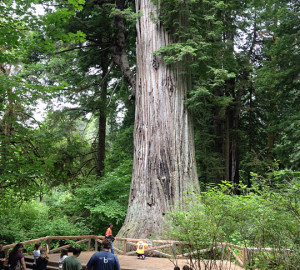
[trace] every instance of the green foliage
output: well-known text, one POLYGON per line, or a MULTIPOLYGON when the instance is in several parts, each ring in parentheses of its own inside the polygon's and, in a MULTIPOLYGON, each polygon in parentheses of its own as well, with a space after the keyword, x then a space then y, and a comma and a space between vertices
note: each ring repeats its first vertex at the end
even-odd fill
MULTIPOLYGON (((217 246, 217 243, 224 242, 239 245, 243 247, 248 247, 290 249, 294 251, 291 255, 288 255, 285 259, 280 255, 276 253, 266 253, 254 254, 251 263, 254 267, 261 269, 297 269, 297 259, 299 262, 299 237, 300 213, 299 172, 283 171, 275 171, 270 177, 257 180, 257 176, 253 178, 254 184, 251 190, 242 185, 243 194, 238 196, 232 195, 233 187, 231 184, 225 182, 217 187, 212 187, 206 192, 202 192, 201 196, 196 196, 187 203, 187 210, 180 210, 170 213, 168 220, 170 225, 168 229, 168 236, 174 239, 185 241, 189 246, 184 249, 189 252, 217 246), (272 188, 265 183, 272 181, 272 188), (274 263, 273 268, 270 263, 274 263)), ((195 258, 198 256, 198 261, 207 258, 207 254, 199 254, 195 258)), ((215 259, 220 259, 220 254, 213 253, 215 259)))
MULTIPOLYGON (((119 15, 125 18, 130 64, 134 72, 135 62, 135 20, 147 14, 134 13, 134 1, 96 1, 68 0, 53 6, 51 1, 0 1, 0 164, 1 240, 7 243, 48 235, 103 234, 108 223, 114 223, 116 233, 125 218, 130 186, 133 146, 134 103, 127 99, 130 90, 121 73, 111 61, 111 47, 116 33, 114 16, 119 15), (104 177, 97 177, 95 172, 98 120, 104 113, 106 117, 106 152, 104 177), (33 110, 40 98, 49 103, 47 119, 41 123, 33 120, 33 110), (77 107, 59 111, 54 108, 57 103, 69 102, 77 107), (35 16, 36 3, 45 3, 45 15, 35 16)), ((151 15, 153 21, 167 30, 173 42, 155 53, 163 56, 167 64, 174 65, 182 63, 191 75, 193 86, 188 91, 186 103, 194 118, 199 177, 202 187, 201 204, 191 202, 189 212, 180 211, 173 218, 179 226, 174 229, 183 239, 204 248, 212 241, 226 241, 246 246, 277 247, 296 249, 289 259, 298 260, 299 236, 296 232, 299 221, 299 176, 288 169, 298 170, 300 165, 299 138, 299 3, 295 1, 266 1, 154 0, 160 7, 158 16, 151 15), (241 188, 242 196, 231 196, 231 187, 226 184, 218 188, 209 188, 209 183, 218 183, 224 179, 228 158, 225 154, 225 135, 232 140, 236 135, 238 150, 237 160, 240 165, 240 182, 245 181, 252 189, 241 188), (230 114, 237 114, 237 129, 229 125, 230 114)), ((266 260, 255 257, 257 266, 266 260)))
POLYGON ((63 190, 59 190, 51 196, 44 198, 50 206, 50 211, 52 216, 59 216, 63 213, 68 216, 73 220, 74 226, 85 228, 94 234, 103 235, 108 224, 111 223, 115 224, 115 232, 117 232, 125 218, 126 214, 131 177, 131 162, 127 163, 125 162, 111 172, 106 174, 101 180, 91 177, 83 181, 87 184, 82 184, 78 187, 73 186, 69 191, 63 190))
POLYGON ((284 167, 299 169, 299 147, 296 138, 298 133, 295 127, 299 113, 299 90, 299 69, 299 27, 293 27, 297 24, 299 9, 298 1, 268 1, 264 4, 260 1, 180 1, 164 1, 154 0, 155 4, 159 5, 159 15, 154 21, 163 25, 173 39, 168 46, 160 48, 155 54, 161 54, 167 64, 181 63, 192 76, 193 87, 187 96, 187 103, 194 117, 196 130, 196 156, 198 164, 200 180, 204 184, 208 182, 217 182, 224 178, 233 182, 228 173, 234 166, 225 145, 230 145, 228 149, 238 149, 238 153, 234 154, 239 161, 242 178, 236 181, 250 181, 250 170, 262 173, 270 168, 275 158, 284 167))
POLYGON ((298 132, 294 125, 299 117, 299 91, 295 90, 299 88, 299 73, 300 71, 298 63, 300 61, 298 48, 299 44, 299 28, 294 26, 298 20, 299 4, 294 1, 283 1, 285 2, 275 3, 268 2, 266 10, 261 15, 265 21, 265 29, 261 30, 268 32, 262 37, 264 44, 261 52, 262 56, 259 62, 260 66, 257 70, 255 83, 259 100, 259 107, 267 113, 263 118, 268 124, 265 128, 270 135, 274 138, 275 143, 271 154, 290 168, 297 169, 299 168, 298 144, 295 138, 298 132))
POLYGON ((35 200, 25 201, 20 206, 18 196, 14 200, 10 199, 2 202, 0 211, 2 213, 0 222, 1 226, 1 232, 0 237, 1 241, 7 244, 47 236, 54 236, 96 234, 104 235, 106 227, 110 223, 115 224, 114 233, 118 231, 124 220, 126 215, 131 178, 131 162, 125 162, 116 169, 105 176, 100 181, 92 177, 81 182, 86 182, 76 189, 72 184, 68 190, 62 186, 43 196, 43 200, 40 203, 35 200))
POLYGON ((52 216, 49 207, 46 203, 36 201, 26 202, 19 206, 17 200, 9 206, 2 204, 1 207, 1 229, 0 238, 3 243, 9 244, 32 239, 48 236, 86 234, 90 233, 85 227, 78 224, 72 224, 67 216, 61 214, 58 216, 52 216))

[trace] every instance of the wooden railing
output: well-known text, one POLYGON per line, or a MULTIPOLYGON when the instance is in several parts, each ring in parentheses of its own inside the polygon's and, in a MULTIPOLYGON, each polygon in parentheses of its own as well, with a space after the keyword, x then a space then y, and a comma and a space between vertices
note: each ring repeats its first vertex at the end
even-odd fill
MULTIPOLYGON (((61 250, 65 248, 68 248, 74 245, 82 243, 87 242, 87 250, 90 251, 91 249, 91 240, 95 238, 95 245, 94 250, 98 250, 98 243, 102 241, 99 239, 104 239, 105 237, 104 236, 88 235, 84 235, 80 236, 49 236, 31 240, 21 242, 23 245, 36 243, 44 241, 50 246, 50 242, 53 240, 57 240, 78 239, 83 239, 75 242, 76 243, 72 243, 53 249, 49 250, 49 254, 54 253, 61 250)), ((3 246, 3 250, 5 251, 5 257, 7 257, 7 254, 9 249, 14 247, 17 244, 9 244, 11 245, 7 245, 3 246)))
MULTIPOLYGON (((281 250, 281 249, 264 248, 244 247, 228 243, 218 243, 209 248, 203 249, 181 254, 177 254, 179 250, 178 246, 183 246, 188 244, 184 242, 169 240, 150 240, 151 244, 149 248, 144 251, 147 252, 151 252, 160 256, 170 258, 189 258, 193 255, 203 253, 217 249, 221 249, 221 260, 231 261, 232 256, 241 266, 245 267, 250 260, 253 253, 256 252, 275 252, 288 254, 294 251, 288 249, 281 250), (171 249, 171 254, 166 253, 166 249, 171 249), (240 256, 234 250, 234 249, 240 250, 240 256)), ((51 250, 48 252, 53 253, 77 244, 87 242, 87 251, 98 250, 98 245, 105 238, 104 236, 88 235, 83 235, 81 236, 49 236, 21 242, 24 245, 45 241, 50 247, 50 242, 54 240, 81 239, 83 239, 51 250), (92 238, 94 241, 94 249, 91 249, 92 238)), ((114 241, 120 241, 124 243, 117 246, 123 246, 123 250, 120 249, 114 246, 114 250, 118 252, 119 254, 128 256, 136 254, 135 247, 137 242, 146 239, 120 238, 116 237, 114 241)), ((7 253, 9 249, 14 247, 16 244, 12 244, 3 246, 7 258, 7 253)))

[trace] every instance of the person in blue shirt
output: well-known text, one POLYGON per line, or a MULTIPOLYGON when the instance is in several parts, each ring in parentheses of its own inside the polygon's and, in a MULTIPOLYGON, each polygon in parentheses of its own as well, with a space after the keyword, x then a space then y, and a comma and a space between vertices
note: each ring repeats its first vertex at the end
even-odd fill
POLYGON ((111 246, 111 241, 108 239, 104 239, 102 242, 102 251, 94 253, 90 259, 87 265, 87 269, 90 270, 120 270, 120 265, 117 256, 109 252, 109 250, 111 246))

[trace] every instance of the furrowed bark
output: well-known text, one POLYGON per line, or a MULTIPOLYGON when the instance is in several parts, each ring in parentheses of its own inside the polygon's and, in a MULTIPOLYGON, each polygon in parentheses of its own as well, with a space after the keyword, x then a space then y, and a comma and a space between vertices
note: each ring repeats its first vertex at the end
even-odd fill
POLYGON ((181 64, 171 67, 167 66, 161 58, 153 55, 158 49, 172 42, 172 38, 167 33, 160 23, 155 23, 152 18, 159 7, 154 6, 152 1, 146 0, 136 0, 137 11, 142 10, 143 14, 137 24, 137 73, 136 106, 134 137, 134 162, 129 205, 125 222, 117 235, 123 237, 145 238, 162 233, 162 221, 165 214, 169 211, 173 210, 176 204, 184 205, 186 199, 192 192, 200 192, 196 169, 194 147, 193 129, 188 111, 184 104, 184 100, 190 85, 190 78, 181 64))

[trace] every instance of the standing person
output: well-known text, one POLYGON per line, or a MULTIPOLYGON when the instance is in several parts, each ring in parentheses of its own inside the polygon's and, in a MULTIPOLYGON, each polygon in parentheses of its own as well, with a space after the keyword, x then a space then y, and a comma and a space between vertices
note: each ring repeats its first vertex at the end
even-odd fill
POLYGON ((110 222, 109 226, 106 231, 105 235, 105 239, 109 239, 110 241, 110 245, 111 253, 114 254, 113 244, 114 238, 113 234, 112 233, 113 224, 111 223, 110 222))
POLYGON ((36 243, 35 246, 35 248, 33 252, 34 261, 33 264, 33 270, 37 269, 36 268, 36 262, 37 260, 40 256, 40 248, 41 244, 40 243, 36 243))
POLYGON ((26 266, 24 256, 22 253, 23 245, 22 243, 18 243, 18 245, 17 243, 11 252, 10 252, 8 260, 9 268, 11 270, 16 270, 21 268, 22 266, 23 268, 23 270, 26 270, 26 266))
POLYGON ((111 241, 108 239, 104 239, 102 242, 102 251, 94 253, 90 259, 87 265, 88 270, 120 270, 120 265, 118 259, 116 255, 110 253, 109 250, 111 247, 111 241))
POLYGON ((42 249, 40 252, 40 256, 39 257, 36 261, 36 270, 46 270, 47 268, 49 258, 48 255, 49 251, 49 247, 47 243, 46 248, 46 250, 42 249))
POLYGON ((63 265, 62 270, 82 270, 82 265, 78 258, 81 252, 81 248, 79 247, 75 247, 73 251, 73 256, 66 257, 63 263, 63 265))
POLYGON ((7 270, 8 268, 5 264, 6 260, 5 251, 3 249, 3 245, 4 244, 0 243, 0 270, 7 270))
POLYGON ((145 249, 147 249, 149 247, 147 243, 144 241, 139 241, 136 245, 137 250, 136 251, 138 259, 140 259, 141 256, 144 261, 145 257, 145 249))
POLYGON ((59 270, 62 270, 64 260, 68 257, 68 249, 65 249, 65 248, 61 250, 61 252, 59 260, 59 270))

